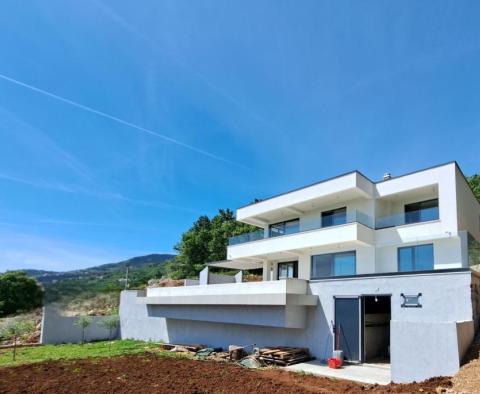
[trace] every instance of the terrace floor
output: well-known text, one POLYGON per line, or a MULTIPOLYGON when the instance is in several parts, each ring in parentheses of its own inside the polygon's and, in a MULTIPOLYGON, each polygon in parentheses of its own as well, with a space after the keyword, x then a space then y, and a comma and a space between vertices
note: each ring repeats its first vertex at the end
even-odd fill
POLYGON ((292 365, 284 368, 291 371, 300 372, 302 371, 306 373, 340 379, 344 379, 354 381, 371 384, 388 385, 391 381, 390 365, 378 363, 373 364, 345 365, 338 369, 333 369, 329 367, 317 360, 292 365))

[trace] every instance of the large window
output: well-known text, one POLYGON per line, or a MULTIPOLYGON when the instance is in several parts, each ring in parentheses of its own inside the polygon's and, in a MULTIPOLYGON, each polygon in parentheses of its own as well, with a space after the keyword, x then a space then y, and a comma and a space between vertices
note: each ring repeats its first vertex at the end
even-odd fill
POLYGON ((286 262, 278 263, 278 270, 277 279, 297 278, 298 276, 298 263, 297 261, 293 261, 291 262, 286 262))
POLYGON ((346 222, 346 207, 341 208, 324 212, 322 212, 321 217, 322 223, 322 227, 328 227, 343 224, 347 223, 346 222))
POLYGON ((404 247, 398 248, 398 271, 402 272, 417 271, 434 270, 434 253, 432 244, 427 244, 425 245, 420 245, 409 247, 404 247))
POLYGON ((424 201, 405 205, 405 224, 423 222, 427 221, 436 220, 439 218, 438 199, 434 199, 430 200, 424 201))
POLYGON ((269 236, 272 237, 280 236, 299 232, 299 219, 293 219, 293 220, 281 222, 270 225, 269 230, 269 236))
POLYGON ((348 251, 350 252, 332 253, 312 256, 311 263, 311 278, 314 279, 326 277, 349 275, 356 275, 356 251, 348 251))

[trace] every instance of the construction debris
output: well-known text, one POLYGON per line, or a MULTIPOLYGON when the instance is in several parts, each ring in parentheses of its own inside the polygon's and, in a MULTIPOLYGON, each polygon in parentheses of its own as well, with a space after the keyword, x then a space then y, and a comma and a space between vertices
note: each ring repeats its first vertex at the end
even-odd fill
POLYGON ((312 360, 313 359, 310 355, 308 348, 299 348, 276 346, 278 347, 267 347, 259 349, 259 359, 263 361, 268 364, 273 364, 282 366, 286 366, 312 360))
POLYGON ((161 343, 160 348, 164 350, 169 350, 173 352, 185 352, 196 353, 200 350, 208 347, 206 345, 196 344, 162 344, 161 343))
POLYGON ((272 364, 282 366, 286 366, 308 361, 313 359, 310 355, 308 348, 299 348, 279 346, 273 347, 257 348, 255 344, 245 346, 229 345, 228 352, 224 352, 222 348, 211 348, 201 344, 161 344, 159 349, 168 350, 174 352, 195 353, 196 358, 206 360, 223 361, 221 362, 234 361, 239 362, 240 365, 250 368, 257 368, 272 364), (247 349, 252 349, 252 354, 248 354, 247 349))
POLYGON ((196 352, 195 357, 201 359, 203 359, 211 355, 213 354, 211 353, 215 353, 215 349, 211 348, 205 348, 196 352))
POLYGON ((240 359, 244 358, 247 354, 244 349, 246 348, 242 346, 232 345, 230 345, 228 349, 230 360, 235 361, 242 360, 240 359))
POLYGON ((242 359, 238 364, 244 367, 249 368, 254 368, 252 369, 260 368, 264 366, 265 366, 263 362, 253 355, 252 356, 248 356, 242 359))

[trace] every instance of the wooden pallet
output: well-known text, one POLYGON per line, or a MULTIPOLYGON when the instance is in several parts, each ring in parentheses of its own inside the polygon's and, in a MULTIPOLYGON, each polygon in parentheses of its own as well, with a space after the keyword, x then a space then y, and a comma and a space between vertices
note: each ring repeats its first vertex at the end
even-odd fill
POLYGON ((307 361, 311 360, 312 358, 309 353, 308 348, 298 348, 278 346, 276 347, 269 347, 263 348, 259 350, 259 358, 267 363, 285 366, 307 361))

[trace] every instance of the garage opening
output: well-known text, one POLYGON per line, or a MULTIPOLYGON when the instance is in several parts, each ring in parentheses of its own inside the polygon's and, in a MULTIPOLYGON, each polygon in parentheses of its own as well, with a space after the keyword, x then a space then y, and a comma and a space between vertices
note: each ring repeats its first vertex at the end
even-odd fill
POLYGON ((363 320, 363 330, 364 362, 371 363, 390 363, 390 331, 391 309, 391 296, 363 296, 363 309, 364 313, 363 320))

